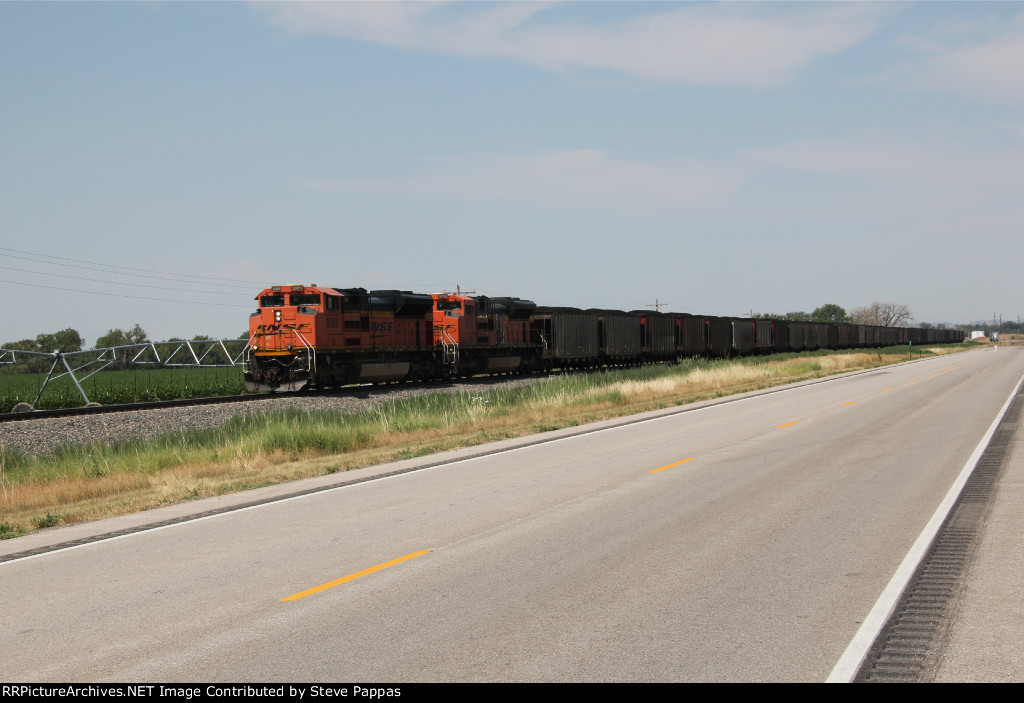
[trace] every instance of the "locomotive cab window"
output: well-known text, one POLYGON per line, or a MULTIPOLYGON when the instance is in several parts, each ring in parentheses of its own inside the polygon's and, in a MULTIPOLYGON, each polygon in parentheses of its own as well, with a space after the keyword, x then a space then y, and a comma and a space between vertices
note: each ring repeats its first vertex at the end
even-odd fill
POLYGON ((284 295, 266 295, 261 297, 261 307, 282 307, 284 304, 284 295))
POLYGON ((329 312, 339 312, 341 309, 341 298, 338 296, 328 295, 325 299, 325 310, 329 312))
POLYGON ((313 293, 315 294, 291 294, 289 298, 291 306, 318 306, 321 302, 319 294, 313 293))
POLYGON ((461 305, 460 301, 456 300, 446 300, 442 299, 437 301, 437 309, 442 311, 461 310, 461 305))

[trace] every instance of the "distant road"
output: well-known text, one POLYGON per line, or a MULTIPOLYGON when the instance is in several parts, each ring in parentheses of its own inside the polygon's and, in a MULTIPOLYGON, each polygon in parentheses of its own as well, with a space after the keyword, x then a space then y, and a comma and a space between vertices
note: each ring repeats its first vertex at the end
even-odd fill
POLYGON ((941 357, 661 417, 70 549, 0 564, 1 676, 6 681, 81 680, 367 681, 619 681, 824 680, 1024 371, 1024 352, 1002 348, 941 357))

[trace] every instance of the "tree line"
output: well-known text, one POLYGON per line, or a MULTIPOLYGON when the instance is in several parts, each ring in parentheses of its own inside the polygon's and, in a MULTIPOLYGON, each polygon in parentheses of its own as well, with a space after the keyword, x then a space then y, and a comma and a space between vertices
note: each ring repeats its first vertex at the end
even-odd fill
POLYGON ((772 313, 754 313, 754 318, 835 323, 847 323, 893 327, 908 326, 913 320, 912 313, 906 304, 873 302, 867 306, 856 308, 848 313, 842 306, 833 303, 822 305, 810 313, 799 311, 792 311, 784 314, 772 313))
POLYGON ((793 311, 786 313, 754 313, 753 317, 760 319, 776 319, 796 321, 863 324, 889 327, 914 326, 924 329, 958 329, 967 332, 980 329, 1005 334, 1024 334, 1024 323, 1017 321, 1007 321, 996 325, 992 323, 982 323, 934 324, 926 322, 914 323, 913 315, 906 304, 873 302, 869 305, 853 309, 848 314, 844 307, 834 304, 825 304, 808 313, 803 311, 793 311))
MULTIPOLYGON (((68 353, 86 351, 84 338, 72 327, 57 332, 40 334, 32 338, 1 344, 1 349, 51 354, 55 352, 68 353)), ((97 339, 93 349, 102 349, 144 344, 151 342, 146 332, 138 323, 131 330, 111 329, 97 339)), ((35 373, 47 371, 53 363, 52 359, 44 357, 33 357, 22 363, 0 366, 0 371, 10 373, 35 373)), ((139 351, 130 349, 119 349, 112 354, 117 368, 126 369, 139 351)), ((145 351, 137 358, 141 361, 156 361, 152 351, 145 351)), ((214 338, 204 335, 196 335, 188 341, 208 341, 214 338)), ((223 357, 223 352, 218 349, 210 354, 221 361, 226 361, 223 357)), ((181 342, 186 340, 179 338, 171 338, 165 342, 181 342)), ((239 338, 248 338, 248 332, 239 338)))

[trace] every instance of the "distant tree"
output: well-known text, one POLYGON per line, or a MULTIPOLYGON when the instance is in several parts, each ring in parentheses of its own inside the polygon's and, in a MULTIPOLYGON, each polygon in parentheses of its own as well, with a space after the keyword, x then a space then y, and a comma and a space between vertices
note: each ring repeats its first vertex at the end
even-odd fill
POLYGON ((809 313, 802 311, 791 311, 785 314, 773 313, 762 313, 754 315, 756 318, 767 319, 776 319, 790 321, 840 322, 849 322, 849 317, 844 308, 835 304, 825 304, 815 309, 813 312, 809 313))
POLYGON ((97 339, 96 348, 103 348, 121 346, 144 343, 148 341, 147 334, 137 323, 131 330, 111 329, 104 335, 97 339))
POLYGON ((881 323, 878 320, 878 311, 876 307, 877 303, 872 305, 856 308, 851 311, 851 317, 854 323, 859 324, 864 324, 877 325, 881 323))
POLYGON ((758 319, 774 319, 792 321, 807 321, 811 320, 811 314, 801 311, 792 311, 784 314, 774 313, 757 313, 753 316, 758 319))
POLYGON ((825 304, 815 309, 811 314, 811 320, 818 322, 843 323, 849 322, 849 316, 844 308, 836 304, 825 304))
POLYGON ((135 324, 131 331, 128 334, 131 344, 137 344, 149 342, 147 333, 143 330, 139 324, 135 324))
POLYGON ((37 349, 36 341, 33 339, 26 339, 15 342, 3 343, 2 348, 11 350, 22 351, 36 351, 37 349))
MULTIPOLYGON (((15 356, 17 363, 11 364, 5 364, 0 367, 0 373, 8 374, 25 373, 33 372, 39 370, 35 367, 41 366, 40 362, 25 355, 15 356)), ((25 339, 14 342, 4 343, 0 348, 17 351, 37 351, 36 339, 25 339)))
POLYGON ((912 321, 913 317, 909 307, 903 304, 874 302, 869 305, 852 311, 851 318, 854 323, 892 327, 906 326, 912 321))
MULTIPOLYGON (((148 341, 147 334, 137 323, 131 330, 111 329, 104 335, 97 339, 95 348, 125 347, 138 344, 142 344, 148 341)), ((128 365, 128 361, 133 355, 130 349, 120 349, 115 352, 118 368, 125 369, 128 365)))
POLYGON ((64 353, 80 351, 84 345, 84 341, 80 334, 75 330, 71 328, 67 328, 58 332, 39 334, 36 338, 36 351, 47 352, 59 351, 64 353))
MULTIPOLYGON (((41 333, 34 339, 26 339, 3 344, 3 348, 18 351, 28 351, 49 354, 56 352, 67 353, 81 351, 84 341, 80 334, 72 328, 67 328, 53 333, 41 333)), ((21 359, 15 364, 4 368, 9 369, 8 373, 27 373, 46 372, 52 365, 54 359, 31 357, 21 364, 21 359)))

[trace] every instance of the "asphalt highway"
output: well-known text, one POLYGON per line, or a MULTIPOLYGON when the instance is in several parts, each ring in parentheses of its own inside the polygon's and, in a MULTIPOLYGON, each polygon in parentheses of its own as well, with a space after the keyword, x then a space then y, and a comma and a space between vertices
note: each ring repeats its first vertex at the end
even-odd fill
POLYGON ((372 480, 0 563, 1 678, 6 681, 824 681, 1024 372, 1024 352, 1002 348, 936 358, 820 382, 566 430, 477 448, 111 520, 52 530, 0 544, 0 555, 154 522, 175 516, 375 475, 372 480))

